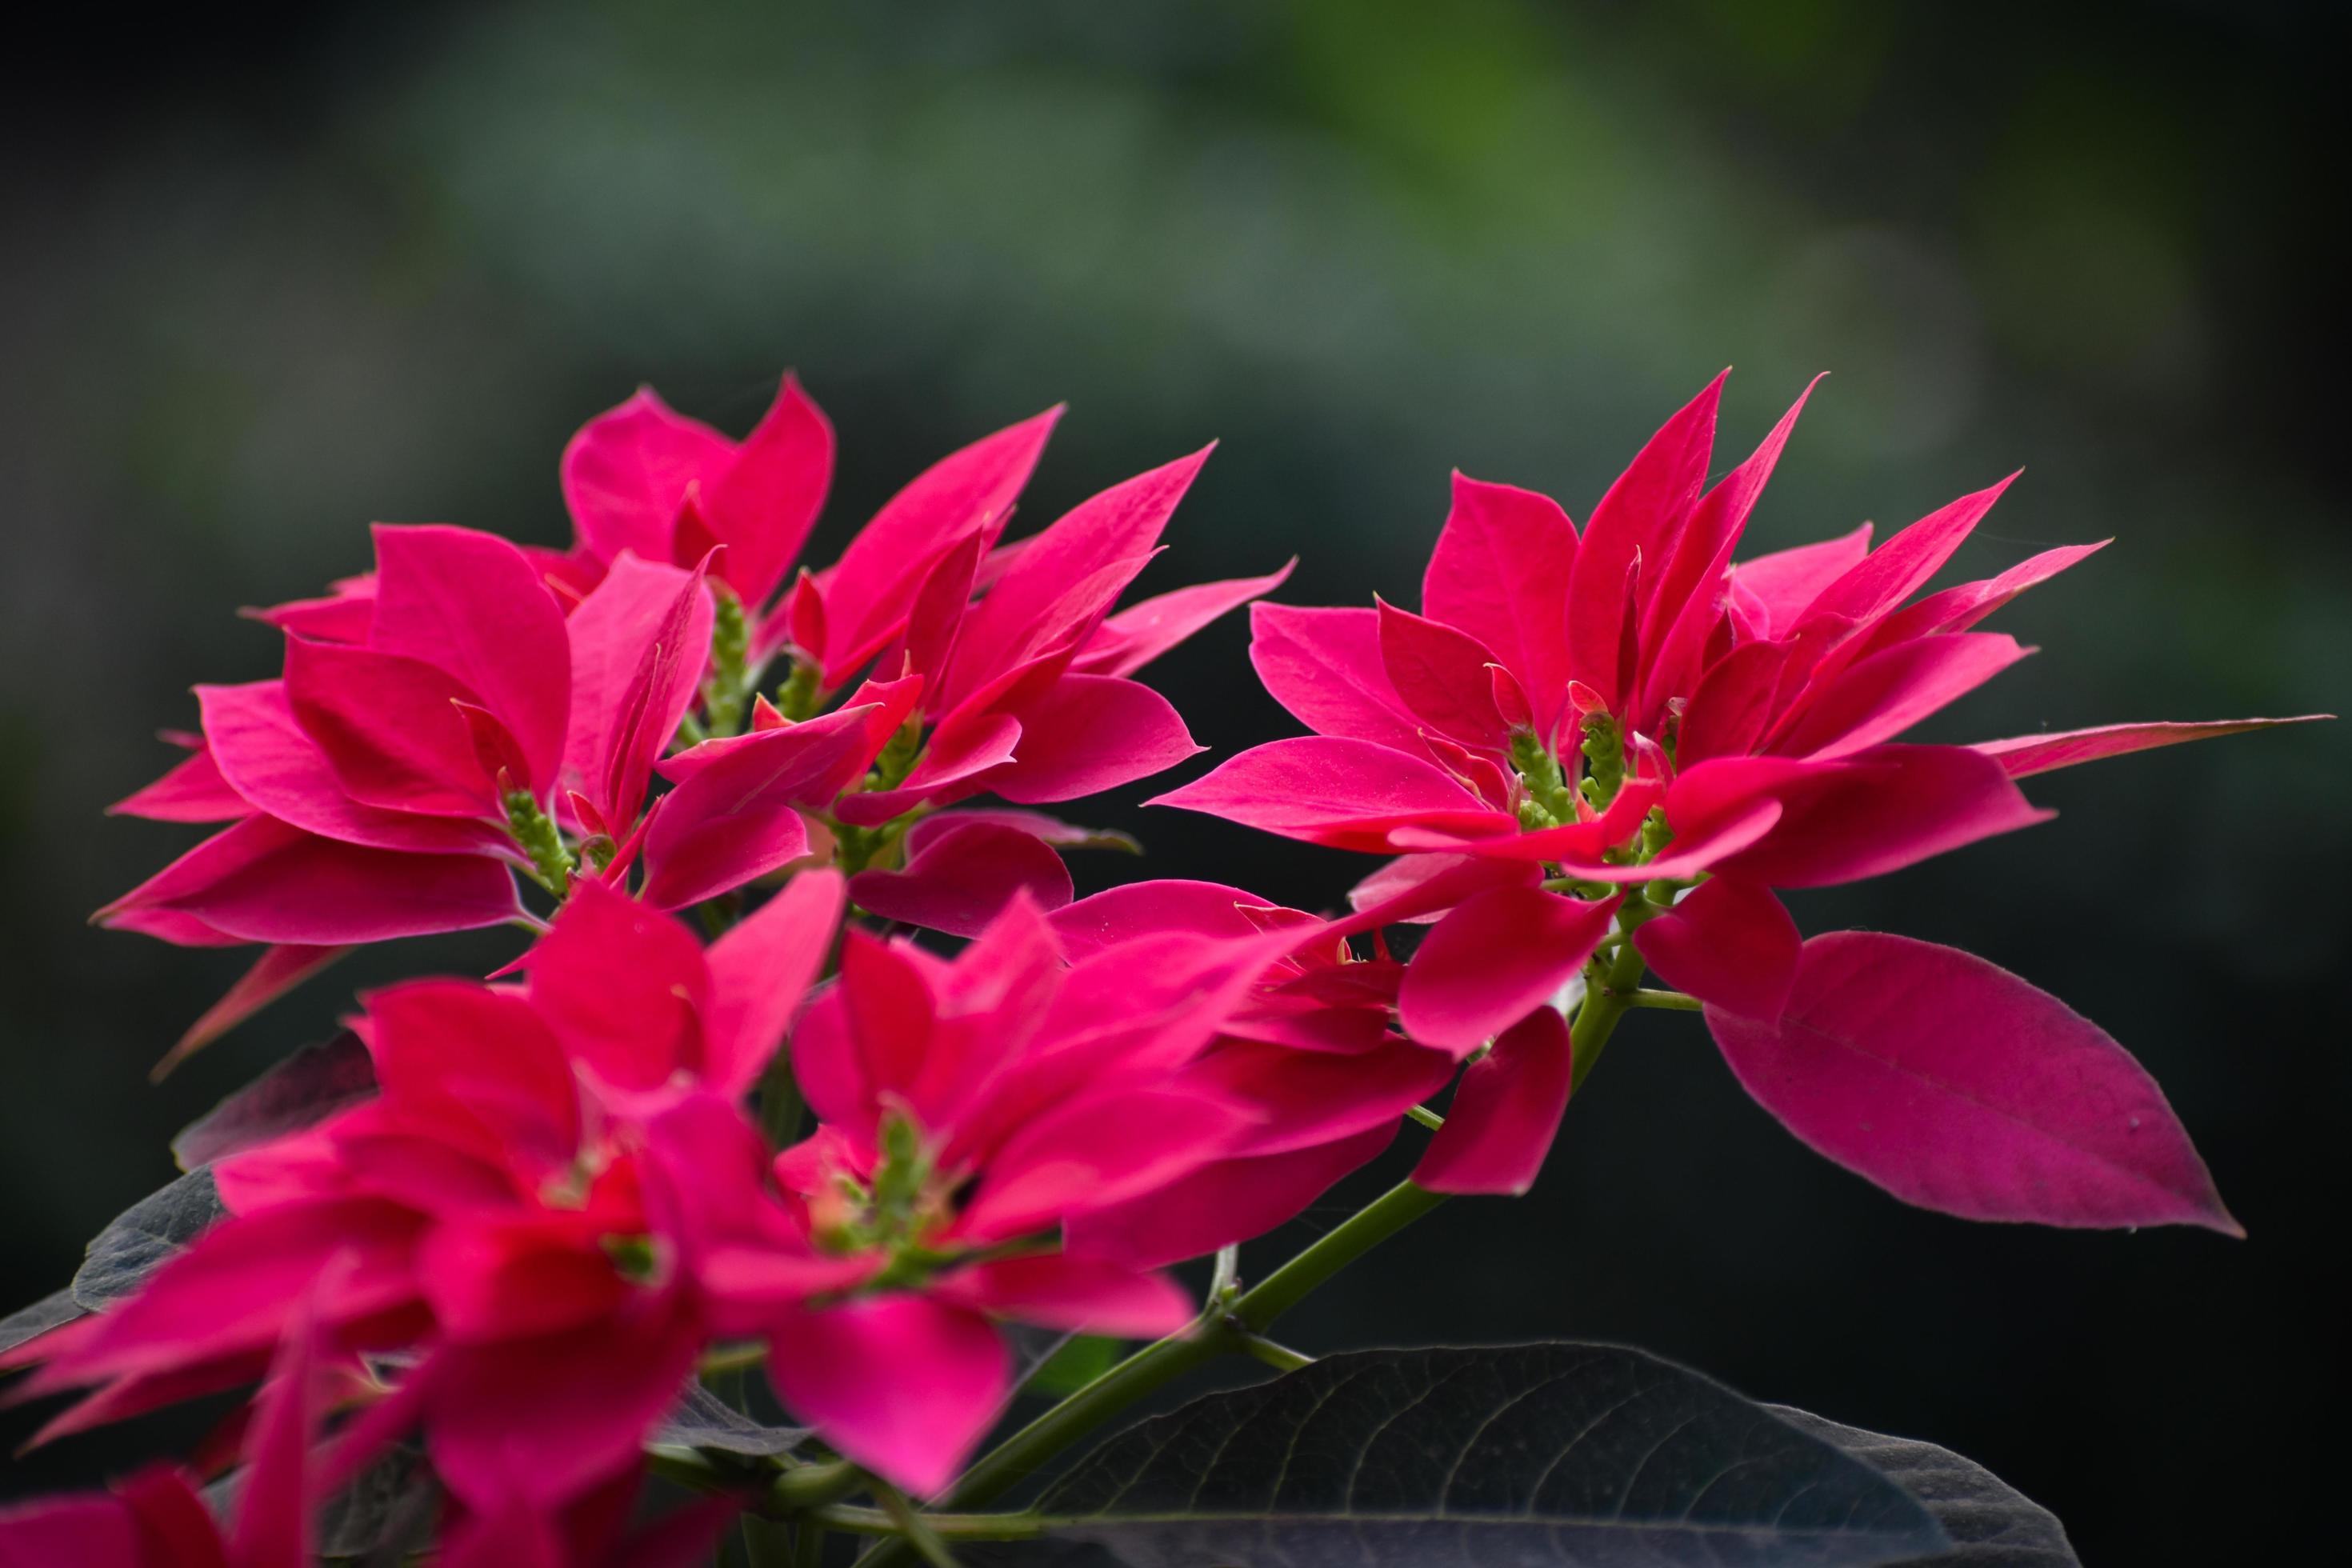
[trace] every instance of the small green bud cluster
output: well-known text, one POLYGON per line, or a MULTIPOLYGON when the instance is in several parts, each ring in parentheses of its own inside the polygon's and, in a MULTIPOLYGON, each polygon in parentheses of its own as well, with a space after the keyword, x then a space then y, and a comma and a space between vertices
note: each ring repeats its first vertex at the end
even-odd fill
POLYGON ((740 732, 748 700, 756 684, 756 674, 749 667, 751 631, 749 617, 741 600, 724 582, 711 581, 715 608, 711 645, 712 675, 703 686, 707 732, 713 736, 728 736, 740 732))
POLYGON ((509 788, 503 793, 501 801, 510 834, 530 858, 532 878, 558 898, 567 896, 573 864, 559 829, 528 790, 509 788))

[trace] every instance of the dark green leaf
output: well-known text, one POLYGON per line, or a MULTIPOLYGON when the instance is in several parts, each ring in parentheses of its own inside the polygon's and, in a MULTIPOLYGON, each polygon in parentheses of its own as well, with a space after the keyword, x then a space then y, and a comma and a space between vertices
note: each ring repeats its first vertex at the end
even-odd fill
POLYGON ((1385 1568, 1453 1563, 1487 1568, 1848 1568, 1899 1563, 1947 1549, 1951 1543, 1920 1503, 1872 1467, 1696 1373, 1629 1348, 1549 1343, 1513 1348, 1386 1351, 1336 1355, 1267 1384, 1208 1397, 1134 1427, 1084 1459, 1039 1500, 1047 1542, 988 1549, 986 1562, 1015 1563, 1096 1562, 1132 1568, 1385 1568))
POLYGON ((790 1452, 811 1436, 808 1427, 770 1427, 732 1408, 698 1382, 689 1384, 680 1403, 653 1435, 651 1442, 692 1447, 749 1456, 772 1456, 790 1452))
POLYGON ((1015 1390, 1027 1390, 1031 1380, 1044 1371, 1078 1337, 1068 1331, 1034 1324, 1011 1322, 999 1326, 1012 1353, 1013 1367, 1012 1384, 1015 1390))
POLYGON ((1955 1544, 1950 1551, 1906 1562, 1903 1568, 2081 1568, 2058 1519, 1980 1466, 1945 1448, 1923 1441, 1893 1437, 1842 1425, 1789 1407, 1769 1405, 1769 1409, 1800 1429, 1834 1444, 1890 1477, 1921 1501, 1955 1544))
POLYGON ((132 1292, 150 1274, 225 1214, 209 1169, 200 1169, 182 1176, 124 1211, 89 1243, 84 1262, 69 1287, 75 1302, 94 1311, 132 1292))
POLYGON ((439 1507, 439 1490, 421 1448, 404 1444, 389 1449, 320 1508, 316 1521, 318 1552, 322 1558, 387 1566, 404 1563, 428 1545, 439 1507))
MULTIPOLYGON (((314 1520, 317 1555, 323 1561, 355 1563, 361 1568, 397 1568, 428 1545, 439 1509, 440 1490, 420 1446, 396 1443, 373 1460, 352 1481, 328 1498, 319 1508, 314 1520)), ((203 1488, 202 1497, 215 1521, 233 1521, 247 1471, 240 1468, 203 1488)))
POLYGON ((304 1047, 224 1100, 214 1110, 184 1129, 173 1141, 173 1151, 181 1169, 191 1171, 226 1156, 308 1127, 375 1092, 373 1061, 356 1035, 345 1032, 329 1042, 304 1047))
POLYGON ((85 1315, 87 1310, 76 1300, 70 1287, 58 1291, 0 1320, 0 1352, 5 1352, 55 1328, 85 1315))
POLYGON ((1091 1335, 1076 1335, 1067 1337, 1024 1377, 1020 1386, 1024 1393, 1055 1396, 1069 1394, 1108 1371, 1119 1360, 1125 1347, 1121 1341, 1091 1335))

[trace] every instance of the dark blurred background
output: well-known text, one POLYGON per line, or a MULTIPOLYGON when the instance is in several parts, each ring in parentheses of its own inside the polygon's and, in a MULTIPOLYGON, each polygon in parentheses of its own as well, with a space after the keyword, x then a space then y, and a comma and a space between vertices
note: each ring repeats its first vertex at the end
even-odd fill
MULTIPOLYGON (((1830 369, 1750 534, 1761 549, 1910 518, 2023 464, 2029 470, 1959 562, 1979 576, 2053 542, 2118 542, 1996 623, 2048 649, 1946 718, 1946 739, 2105 721, 2341 709, 2352 664, 2352 592, 2336 382, 2344 359, 2342 32, 2335 6, 2271 4, 1880 5, 1870 2, 1067 5, 259 6, 139 22, 95 6, 16 38, 0 101, 0 857, 6 1006, 0 1013, 0 1309, 59 1285, 100 1223, 169 1175, 168 1135, 295 1043, 321 1037, 353 987, 426 965, 485 969, 507 939, 412 944, 352 960, 152 1089, 142 1072, 244 961, 86 929, 80 920, 192 837, 98 814, 169 762, 151 731, 194 721, 188 684, 271 674, 275 637, 232 615, 365 565, 367 521, 453 521, 553 543, 565 534, 554 463, 569 431, 641 382, 739 433, 793 364, 839 426, 843 466, 818 560, 901 480, 947 448, 1063 398, 1073 404, 1025 509, 1032 525, 1124 474, 1223 437, 1148 585, 1261 571, 1299 552, 1294 602, 1412 601, 1453 468, 1550 490, 1580 518, 1647 431, 1727 362, 1724 466, 1742 456, 1814 371, 1830 369)), ((1691 1018, 1634 1018, 1529 1200, 1452 1205, 1286 1325, 1303 1347, 1578 1335, 1640 1342, 1764 1397, 1960 1448, 2057 1510, 2093 1564, 2292 1561, 2296 1521, 2340 1485, 2342 1205, 2352 731, 2328 726, 2147 755, 2033 782, 2060 821, 1874 884, 1798 900, 1808 930, 1877 925, 1985 952, 2102 1021, 2162 1079, 2252 1239, 1979 1227, 1907 1209, 1811 1156, 1744 1100, 1691 1018)), ((1155 810, 1135 791, 1072 813, 1139 831, 1152 854, 1081 875, 1195 874, 1326 907, 1371 863, 1155 810)), ((1289 728, 1248 675, 1240 616, 1165 661, 1155 678, 1221 754, 1289 728)), ((71 1442, 9 1468, 3 1489, 84 1479, 186 1434, 167 1425, 71 1442)))

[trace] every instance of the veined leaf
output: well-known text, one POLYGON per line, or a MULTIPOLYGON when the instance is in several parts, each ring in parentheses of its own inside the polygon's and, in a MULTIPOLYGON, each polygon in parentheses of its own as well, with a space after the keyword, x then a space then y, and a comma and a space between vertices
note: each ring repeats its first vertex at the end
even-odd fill
POLYGON ((1394 1350, 1336 1355, 1265 1384, 1208 1397, 1130 1429, 1086 1458, 1038 1501, 1045 1541, 966 1552, 977 1560, 1016 1564, 1090 1560, 1141 1568, 1391 1568, 1444 1563, 1494 1568, 1853 1568, 1902 1563, 1948 1550, 1951 1540, 1923 1504, 1868 1462, 1695 1373, 1633 1349, 1561 1342, 1507 1348, 1394 1350))
POLYGON ((71 1289, 66 1287, 0 1320, 0 1353, 14 1349, 18 1345, 86 1314, 86 1310, 76 1300, 71 1289))
POLYGON ((226 1214, 208 1168, 200 1168, 180 1177, 126 1209, 89 1244, 84 1262, 70 1282, 73 1300, 86 1310, 97 1310, 134 1291, 154 1270, 226 1214))
POLYGON ((697 1381, 688 1384, 679 1404, 648 1438, 651 1443, 686 1446, 747 1456, 774 1456, 788 1453, 811 1436, 808 1427, 771 1427, 733 1408, 697 1381))
POLYGON ((346 1032, 326 1042, 304 1047, 225 1099, 215 1109, 182 1131, 173 1142, 173 1156, 183 1170, 191 1171, 226 1156, 310 1126, 373 1093, 376 1086, 372 1059, 356 1035, 346 1032))
POLYGON ((1772 1413, 1803 1431, 1827 1440, 1883 1472, 1917 1498, 1955 1543, 1950 1551, 1905 1563, 1902 1568, 2081 1568, 2058 1518, 1978 1464, 1937 1445, 1849 1427, 1785 1405, 1769 1405, 1772 1413))

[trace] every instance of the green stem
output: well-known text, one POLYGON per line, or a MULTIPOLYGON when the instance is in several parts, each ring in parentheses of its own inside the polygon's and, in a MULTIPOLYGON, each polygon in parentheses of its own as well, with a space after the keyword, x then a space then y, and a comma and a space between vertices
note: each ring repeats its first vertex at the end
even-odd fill
MULTIPOLYGON (((766 1494, 755 1506, 756 1510, 766 1517, 792 1517, 830 1505, 872 1482, 863 1470, 846 1460, 795 1465, 763 1477, 766 1494)), ((702 1492, 726 1492, 740 1489, 750 1472, 722 1468, 702 1452, 683 1446, 663 1445, 647 1448, 645 1458, 649 1472, 702 1492)))
POLYGON ((1705 1005, 1698 998, 1678 992, 1651 988, 1640 988, 1625 994, 1622 998, 1628 1007, 1700 1012, 1705 1005))
POLYGON ((845 1459, 824 1463, 800 1466, 779 1472, 770 1483, 762 1512, 788 1514, 802 1513, 834 1503, 868 1483, 868 1479, 859 1468, 845 1459))
POLYGON ((893 1487, 877 1483, 875 1489, 886 1514, 909 1545, 933 1568, 957 1568, 957 1560, 935 1527, 917 1512, 902 1492, 893 1487))
POLYGON ((1290 1349, 1270 1339, 1253 1333, 1242 1335, 1242 1348, 1254 1358, 1281 1373, 1294 1372, 1313 1364, 1315 1358, 1290 1349))
MULTIPOLYGON (((1044 1533, 1044 1521, 1031 1514, 921 1513, 921 1522, 941 1540, 1012 1541, 1034 1539, 1044 1533)), ((817 1523, 846 1533, 890 1538, 858 1560, 861 1566, 878 1562, 902 1549, 901 1528, 885 1510, 848 1505, 835 1505, 811 1511, 803 1530, 817 1523)))
POLYGON ((1066 1397, 976 1462, 951 1491, 947 1501, 959 1510, 983 1507, 1023 1481, 1045 1461, 1134 1403, 1188 1372, 1212 1362, 1234 1345, 1232 1331, 1221 1321, 1204 1318, 1189 1331, 1149 1345, 1066 1397))
POLYGON ((746 1558, 751 1568, 793 1568, 796 1549, 794 1532, 783 1524, 746 1512, 741 1518, 740 1528, 746 1558))
MULTIPOLYGON (((1628 939, 1612 958, 1590 965, 1587 973, 1587 991, 1571 1029, 1572 1058, 1570 1095, 1582 1085, 1624 1013, 1633 1005, 1630 997, 1638 989, 1646 967, 1636 945, 1628 939)), ((1620 930, 1629 937, 1637 927, 1659 912, 1639 891, 1628 891, 1619 911, 1620 930)))
POLYGON ((764 1363, 767 1352, 765 1342, 746 1342, 719 1346, 705 1353, 698 1362, 698 1370, 704 1376, 741 1372, 764 1363))

